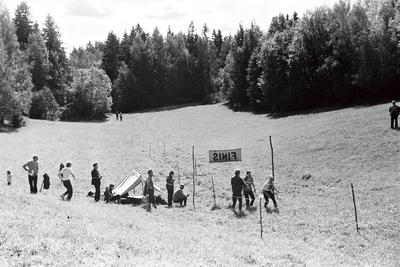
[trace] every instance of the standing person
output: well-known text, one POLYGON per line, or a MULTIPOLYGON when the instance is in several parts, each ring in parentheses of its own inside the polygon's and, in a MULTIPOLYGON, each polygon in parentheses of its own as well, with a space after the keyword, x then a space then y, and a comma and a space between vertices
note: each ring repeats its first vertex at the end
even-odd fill
POLYGON ((120 121, 122 121, 122 114, 123 113, 119 112, 120 121))
POLYGON ((118 117, 119 112, 117 110, 115 114, 116 114, 116 120, 118 121, 119 118, 118 117))
POLYGON ((243 179, 244 181, 247 185, 246 187, 243 187, 244 194, 246 202, 246 209, 250 209, 250 207, 252 207, 255 200, 255 196, 256 190, 254 186, 254 181, 252 176, 251 175, 251 171, 247 170, 246 175, 247 176, 243 179), (251 202, 250 203, 249 197, 251 198, 251 202), (253 191, 254 188, 254 192, 253 191))
POLYGON ((235 171, 235 176, 231 178, 231 183, 233 195, 232 196, 233 206, 232 204, 233 211, 235 208, 237 200, 239 203, 239 212, 243 211, 242 210, 242 189, 243 187, 247 187, 247 185, 240 176, 240 171, 241 170, 237 169, 235 171))
POLYGON ((102 176, 100 174, 98 170, 98 163, 94 163, 93 165, 93 169, 91 172, 91 178, 92 176, 91 184, 94 185, 95 189, 95 202, 98 202, 100 198, 100 190, 101 180, 102 176))
POLYGON ((172 171, 171 170, 167 178, 166 179, 166 187, 168 194, 168 207, 171 207, 172 205, 173 196, 174 192, 174 184, 175 180, 173 176, 174 176, 174 172, 172 171))
POLYGON ((391 118, 391 128, 393 129, 397 129, 398 127, 398 116, 400 112, 400 110, 399 106, 396 105, 396 101, 394 100, 392 101, 392 105, 389 109, 389 111, 391 118))
POLYGON ((270 175, 267 182, 264 184, 263 189, 263 193, 265 201, 264 207, 267 208, 267 206, 269 203, 269 198, 271 199, 274 205, 275 209, 277 208, 277 203, 275 199, 274 191, 276 190, 277 191, 274 185, 274 177, 271 175, 270 175))
POLYGON ((8 170, 7 173, 7 184, 10 185, 11 185, 12 179, 12 175, 10 170, 8 170))
POLYGON ((22 166, 24 170, 28 172, 28 178, 30 189, 31 194, 36 194, 37 192, 37 179, 39 168, 38 157, 39 156, 35 155, 33 156, 33 160, 28 162, 22 166))
POLYGON ((157 207, 155 203, 154 190, 154 184, 152 179, 153 175, 153 171, 152 170, 148 170, 148 177, 145 182, 145 186, 144 193, 145 195, 148 194, 148 201, 149 203, 148 210, 151 210, 151 204, 153 204, 153 206, 156 210, 157 208, 157 207))
POLYGON ((188 195, 185 195, 183 191, 184 187, 184 185, 180 185, 179 189, 176 190, 173 195, 173 202, 176 203, 180 203, 180 206, 181 208, 183 203, 183 206, 186 206, 187 200, 188 195))
POLYGON ((71 176, 76 180, 75 174, 74 173, 71 167, 72 167, 72 163, 71 162, 67 162, 65 167, 60 171, 58 175, 62 181, 64 186, 67 190, 65 193, 61 194, 62 201, 63 200, 64 200, 70 201, 72 197, 73 193, 73 190, 72 185, 70 180, 70 176, 71 176), (65 200, 65 197, 67 194, 67 198, 65 200))

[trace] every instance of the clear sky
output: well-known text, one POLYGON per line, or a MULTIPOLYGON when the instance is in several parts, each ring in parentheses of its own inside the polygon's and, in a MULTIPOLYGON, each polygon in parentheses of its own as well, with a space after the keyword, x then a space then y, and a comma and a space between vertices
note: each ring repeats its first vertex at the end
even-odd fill
MULTIPOLYGON (((139 23, 146 32, 152 33, 156 26, 159 30, 164 37, 170 25, 172 32, 187 32, 189 24, 193 21, 196 29, 200 32, 205 23, 210 30, 210 36, 213 29, 220 29, 223 35, 235 34, 241 22, 245 28, 250 27, 252 20, 263 30, 267 30, 273 17, 280 13, 292 15, 296 11, 300 16, 306 11, 324 5, 332 6, 337 0, 24 0, 30 7, 32 20, 38 22, 39 26, 43 27, 46 15, 50 14, 54 19, 60 30, 62 42, 68 53, 75 47, 84 46, 90 41, 105 41, 109 32, 113 31, 120 39, 125 31, 129 33, 132 27, 139 23)), ((22 1, 16 0, 0 0, 9 9, 12 19, 15 15, 16 6, 22 1)))

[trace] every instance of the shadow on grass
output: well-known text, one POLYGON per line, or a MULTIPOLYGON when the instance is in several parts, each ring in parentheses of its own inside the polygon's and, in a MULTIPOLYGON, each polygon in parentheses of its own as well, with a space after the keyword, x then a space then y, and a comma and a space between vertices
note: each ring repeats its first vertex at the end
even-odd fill
POLYGON ((99 119, 95 119, 79 118, 75 118, 61 119, 58 121, 63 122, 70 122, 87 123, 104 123, 110 120, 111 116, 107 116, 107 117, 99 119))
POLYGON ((251 206, 251 207, 245 209, 249 212, 252 213, 253 213, 257 211, 259 209, 255 206, 251 206))
MULTIPOLYGON (((265 110, 255 110, 250 106, 242 106, 241 110, 236 112, 246 112, 251 113, 257 115, 265 115, 271 119, 276 119, 289 117, 299 115, 306 115, 322 113, 326 112, 335 111, 348 108, 352 108, 357 109, 381 105, 387 103, 390 107, 390 101, 376 101, 374 102, 368 102, 350 105, 338 105, 322 107, 293 111, 289 111, 273 112, 265 110)), ((223 104, 234 112, 234 110, 230 103, 227 102, 223 104)))
POLYGON ((279 208, 274 208, 266 207, 265 210, 266 208, 266 212, 270 214, 275 213, 279 214, 279 208))
POLYGON ((211 211, 222 209, 219 205, 216 204, 211 207, 211 211))
POLYGON ((198 103, 183 103, 185 104, 180 104, 168 106, 160 107, 148 108, 127 113, 127 114, 134 113, 150 113, 166 111, 175 110, 182 109, 180 108, 193 107, 202 105, 204 104, 198 103))
POLYGON ((246 213, 245 213, 241 210, 239 211, 233 210, 235 217, 240 218, 245 218, 247 216, 246 213))

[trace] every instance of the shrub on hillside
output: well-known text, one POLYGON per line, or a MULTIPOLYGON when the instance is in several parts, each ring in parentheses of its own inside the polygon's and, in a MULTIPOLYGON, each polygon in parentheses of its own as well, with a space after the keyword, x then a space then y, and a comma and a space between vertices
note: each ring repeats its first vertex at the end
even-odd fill
POLYGON ((214 99, 211 94, 208 94, 203 98, 202 103, 203 105, 207 105, 212 104, 214 103, 214 99))
POLYGON ((30 111, 30 118, 37 119, 54 120, 59 118, 60 112, 60 108, 53 95, 49 88, 45 87, 45 88, 33 94, 31 106, 30 111))
POLYGON ((221 100, 220 94, 216 93, 217 94, 209 94, 204 97, 202 101, 202 104, 205 105, 214 104, 222 101, 221 100))
POLYGON ((107 113, 111 111, 111 106, 112 102, 111 97, 111 81, 105 72, 95 67, 88 69, 79 69, 74 76, 74 81, 71 86, 71 102, 63 111, 61 118, 64 119, 101 119, 105 118, 107 113))
POLYGON ((11 124, 12 124, 14 128, 19 128, 25 125, 24 117, 20 114, 22 113, 16 113, 12 116, 11 120, 11 124))

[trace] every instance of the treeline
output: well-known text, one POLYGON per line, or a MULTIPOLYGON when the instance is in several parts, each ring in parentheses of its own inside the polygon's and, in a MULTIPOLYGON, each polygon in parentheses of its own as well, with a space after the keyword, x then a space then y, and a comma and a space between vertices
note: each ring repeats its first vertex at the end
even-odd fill
POLYGON ((324 6, 307 12, 300 18, 296 13, 274 17, 267 31, 263 31, 253 22, 248 29, 241 25, 233 36, 222 36, 220 29, 210 31, 206 24, 199 35, 191 22, 186 33, 174 33, 170 29, 164 37, 156 28, 151 34, 144 31, 138 24, 120 38, 110 31, 105 42, 89 43, 86 47, 75 48, 67 59, 55 21, 48 14, 42 30, 30 20, 29 6, 23 1, 17 8, 12 22, 6 10, 1 11, 0 73, 2 77, 0 93, 0 119, 16 120, 23 114, 42 119, 70 118, 97 119, 104 117, 110 110, 128 112, 151 107, 157 107, 189 102, 208 103, 227 100, 233 107, 235 102, 255 110, 263 110, 270 112, 295 111, 329 106, 348 105, 391 99, 399 96, 400 70, 400 0, 362 0, 350 6, 348 2, 340 1, 331 8, 324 6))

